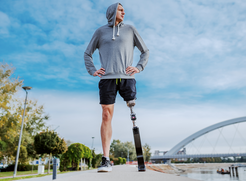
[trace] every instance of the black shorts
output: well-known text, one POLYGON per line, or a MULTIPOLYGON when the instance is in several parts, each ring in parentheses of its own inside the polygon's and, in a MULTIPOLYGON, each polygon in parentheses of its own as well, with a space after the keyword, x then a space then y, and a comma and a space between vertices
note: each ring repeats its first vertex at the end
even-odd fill
POLYGON ((117 93, 118 90, 119 92, 119 93, 124 100, 125 101, 129 101, 135 99, 136 99, 136 80, 134 79, 101 79, 99 83, 100 105, 101 104, 114 104, 117 93))

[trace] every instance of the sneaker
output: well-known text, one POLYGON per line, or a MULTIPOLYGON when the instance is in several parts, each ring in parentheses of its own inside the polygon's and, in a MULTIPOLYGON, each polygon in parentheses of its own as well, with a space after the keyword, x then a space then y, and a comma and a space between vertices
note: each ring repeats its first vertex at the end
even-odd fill
POLYGON ((102 161, 100 166, 98 168, 98 172, 108 172, 112 171, 112 166, 109 160, 108 160, 104 157, 102 157, 102 161))

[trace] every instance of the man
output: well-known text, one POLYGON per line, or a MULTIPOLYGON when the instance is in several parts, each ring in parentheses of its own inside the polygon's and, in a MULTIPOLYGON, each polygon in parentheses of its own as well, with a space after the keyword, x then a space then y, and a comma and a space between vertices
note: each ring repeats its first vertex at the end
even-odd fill
POLYGON ((119 3, 115 3, 108 7, 106 14, 108 20, 108 24, 101 27, 96 30, 84 54, 85 65, 90 75, 101 77, 99 84, 100 103, 102 108, 101 138, 102 142, 103 154, 101 166, 98 168, 98 172, 105 172, 112 171, 112 169, 109 158, 110 143, 112 135, 111 121, 113 116, 114 106, 117 91, 130 106, 134 106, 136 97, 136 83, 134 74, 143 70, 148 61, 149 51, 137 31, 134 27, 123 23, 124 16, 125 14, 123 6, 119 3), (97 48, 99 50, 101 66, 99 70, 96 69, 93 62, 92 55, 97 48), (133 59, 133 54, 135 45, 141 52, 140 59, 136 67, 132 67, 133 59))

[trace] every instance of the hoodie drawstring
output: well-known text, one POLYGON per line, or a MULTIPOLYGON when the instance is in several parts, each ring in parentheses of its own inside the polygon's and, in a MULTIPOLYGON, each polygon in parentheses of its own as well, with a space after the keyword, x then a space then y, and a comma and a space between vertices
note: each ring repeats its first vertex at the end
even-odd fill
POLYGON ((114 37, 115 31, 115 24, 113 27, 113 35, 112 40, 115 40, 115 35, 114 37))
POLYGON ((120 27, 118 23, 118 27, 117 36, 119 36, 119 29, 120 27))
MULTIPOLYGON (((115 24, 113 27, 113 35, 112 40, 115 40, 115 35, 114 37, 115 33, 115 24)), ((118 26, 117 36, 119 36, 119 33, 120 29, 119 31, 120 27, 120 24, 116 25, 118 26)))

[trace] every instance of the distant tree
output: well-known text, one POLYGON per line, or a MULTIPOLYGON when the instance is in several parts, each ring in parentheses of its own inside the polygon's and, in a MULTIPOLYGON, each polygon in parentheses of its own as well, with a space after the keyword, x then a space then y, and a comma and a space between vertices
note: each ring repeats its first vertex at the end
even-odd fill
POLYGON ((128 154, 128 149, 129 151, 129 159, 132 160, 136 160, 136 154, 135 147, 132 142, 120 142, 120 140, 113 140, 113 141, 110 146, 110 155, 111 159, 120 157, 127 158, 128 154))
MULTIPOLYGON (((30 157, 33 163, 34 160, 34 159, 38 158, 37 152, 36 151, 34 147, 34 143, 30 144, 32 143, 29 143, 26 148, 29 159, 30 157)), ((33 164, 32 165, 32 173, 33 171, 33 164)))
POLYGON ((186 162, 187 163, 191 163, 191 159, 189 157, 186 162))
POLYGON ((222 161, 223 160, 219 157, 215 157, 214 159, 216 163, 221 163, 222 161))
POLYGON ((73 142, 70 140, 66 140, 67 147, 69 147, 73 142))
MULTIPOLYGON (((8 64, 0 63, 0 131, 0 140, 2 144, 4 141, 5 149, 1 150, 0 157, 10 158, 14 158, 16 157, 15 153, 15 149, 18 144, 20 129, 22 120, 23 110, 23 104, 24 100, 17 98, 16 94, 21 88, 23 81, 13 75, 14 71, 14 67, 8 64)), ((28 100, 26 110, 24 122, 25 124, 23 131, 21 146, 27 147, 28 144, 33 142, 33 136, 38 132, 46 128, 45 122, 48 118, 48 116, 44 114, 43 106, 38 106, 36 101, 28 100)))
POLYGON ((151 147, 146 143, 145 144, 143 147, 143 152, 144 160, 148 162, 150 161, 151 154, 150 149, 151 151, 151 147))
POLYGON ((67 148, 65 141, 59 137, 57 133, 53 131, 46 130, 45 132, 42 132, 38 134, 34 137, 34 147, 37 153, 42 155, 45 154, 49 154, 48 173, 50 172, 50 160, 52 156, 52 155, 57 156, 66 152, 67 148))
POLYGON ((111 144, 110 147, 110 155, 113 155, 114 157, 115 153, 115 147, 117 147, 117 145, 121 144, 120 140, 116 140, 114 139, 111 144))
POLYGON ((61 158, 61 163, 62 167, 61 170, 63 171, 67 170, 68 166, 71 165, 72 167, 73 168, 77 170, 79 169, 79 163, 81 160, 82 159, 86 159, 88 165, 90 162, 88 161, 92 158, 93 158, 91 151, 88 147, 80 143, 72 143, 68 148, 67 152, 62 155, 61 158))
MULTIPOLYGON (((21 145, 20 147, 19 158, 19 162, 22 164, 27 164, 28 160, 28 155, 27 150, 25 146, 21 145)), ((14 155, 16 155, 18 146, 16 146, 14 153, 14 155)))
POLYGON ((7 64, 1 63, 0 66, 0 131, 0 139, 4 144, 7 148, 1 151, 2 156, 12 156, 13 152, 15 151, 15 147, 14 140, 18 133, 16 128, 18 127, 18 122, 19 116, 15 114, 12 113, 16 111, 12 108, 13 104, 16 104, 17 100, 13 97, 15 93, 17 93, 18 89, 21 87, 22 83, 18 78, 11 78, 12 75, 15 69, 7 64))
POLYGON ((4 159, 3 158, 3 153, 6 149, 7 148, 7 144, 3 141, 0 140, 0 160, 4 159))

